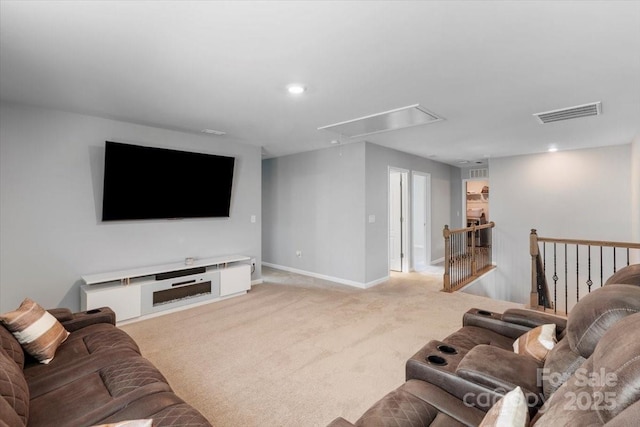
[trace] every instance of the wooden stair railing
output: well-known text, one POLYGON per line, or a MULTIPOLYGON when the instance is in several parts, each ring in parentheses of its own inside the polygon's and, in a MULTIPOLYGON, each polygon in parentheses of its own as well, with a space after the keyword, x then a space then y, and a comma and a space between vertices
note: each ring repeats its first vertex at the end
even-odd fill
POLYGON ((536 230, 532 229, 530 234, 531 280, 530 307, 534 309, 543 310, 550 309, 559 314, 568 314, 573 305, 579 301, 580 297, 590 293, 594 286, 602 287, 608 278, 621 267, 629 265, 631 261, 640 262, 640 243, 539 237, 536 230), (553 287, 553 298, 550 294, 550 283, 553 287))
POLYGON ((461 288, 494 267, 492 263, 492 231, 495 226, 494 221, 487 224, 452 230, 446 224, 443 231, 443 235, 445 242, 445 257, 443 283, 443 291, 452 292, 461 288))

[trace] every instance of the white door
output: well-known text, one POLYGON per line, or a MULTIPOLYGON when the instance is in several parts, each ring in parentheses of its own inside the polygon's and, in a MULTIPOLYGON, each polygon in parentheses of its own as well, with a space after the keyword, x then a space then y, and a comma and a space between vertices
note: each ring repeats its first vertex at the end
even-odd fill
POLYGON ((390 171, 390 201, 389 224, 389 255, 390 270, 397 271, 402 271, 402 174, 399 172, 390 171))
POLYGON ((430 188, 430 175, 418 172, 412 172, 412 228, 413 258, 413 268, 417 271, 425 270, 430 263, 430 250, 431 246, 430 231, 430 214, 429 210, 430 188))
POLYGON ((404 170, 395 170, 391 168, 389 170, 389 269, 393 271, 405 272, 409 270, 408 259, 407 255, 409 242, 408 235, 408 223, 407 225, 409 196, 408 189, 408 171, 404 170))

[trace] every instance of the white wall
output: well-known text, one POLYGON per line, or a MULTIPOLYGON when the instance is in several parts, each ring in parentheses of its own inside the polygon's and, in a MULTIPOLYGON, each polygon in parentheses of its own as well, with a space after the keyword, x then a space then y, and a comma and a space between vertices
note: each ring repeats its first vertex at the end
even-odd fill
POLYGON ((252 278, 260 278, 261 238, 260 206, 261 202, 261 152, 260 148, 213 138, 58 111, 3 103, 0 112, 0 311, 12 310, 27 296, 47 307, 65 306, 75 310, 79 308, 80 275, 178 261, 188 256, 199 258, 236 253, 258 257, 258 269, 252 278), (135 221, 104 223, 100 221, 105 140, 233 156, 237 158, 230 219, 202 219, 135 221), (258 222, 250 223, 251 214, 257 216, 258 222))
POLYGON ((495 276, 496 298, 525 303, 529 302, 530 276, 529 235, 532 228, 538 229, 538 236, 566 238, 623 241, 632 241, 631 155, 631 145, 611 147, 492 159, 490 163, 491 177, 491 203, 492 219, 496 224, 493 241, 494 261, 497 265, 495 276))
POLYGON ((364 164, 364 143, 355 143, 270 159, 263 161, 263 218, 264 222, 263 253, 265 262, 332 278, 363 284, 365 279, 364 262, 365 251, 364 206, 365 201, 364 188, 365 175, 364 164), (302 251, 302 257, 296 257, 296 251, 302 251))

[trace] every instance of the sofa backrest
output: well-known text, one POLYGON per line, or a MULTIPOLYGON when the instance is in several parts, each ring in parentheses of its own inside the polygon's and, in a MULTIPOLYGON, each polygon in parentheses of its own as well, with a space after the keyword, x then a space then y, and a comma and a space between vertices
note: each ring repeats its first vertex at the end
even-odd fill
POLYGON ((623 268, 619 270, 615 273, 606 281, 605 285, 616 284, 625 284, 636 285, 640 286, 640 264, 633 264, 623 268))
POLYGON ((620 320, 630 315, 640 312, 640 287, 616 284, 599 288, 579 301, 569 315, 564 336, 550 352, 545 361, 544 368, 539 377, 542 381, 543 392, 547 400, 578 368, 594 351, 598 343, 607 331, 620 320))
POLYGON ((596 347, 593 353, 567 381, 543 406, 532 424, 538 427, 563 425, 568 426, 603 425, 619 416, 623 420, 634 420, 640 409, 638 402, 640 398, 640 312, 620 320, 607 331, 596 347))
POLYGON ((0 324, 0 348, 4 350, 15 362, 18 365, 20 369, 24 368, 25 359, 25 355, 21 345, 15 338, 11 332, 4 327, 4 325, 0 324))
POLYGON ((580 300, 568 316, 566 337, 572 350, 585 358, 591 356, 597 344, 607 330, 618 321, 632 314, 640 312, 640 287, 625 285, 612 284, 598 289, 580 300))
POLYGON ((5 422, 10 426, 24 426, 28 423, 29 407, 29 398, 30 398, 28 386, 22 370, 8 354, 4 349, 0 348, 0 419, 5 422))

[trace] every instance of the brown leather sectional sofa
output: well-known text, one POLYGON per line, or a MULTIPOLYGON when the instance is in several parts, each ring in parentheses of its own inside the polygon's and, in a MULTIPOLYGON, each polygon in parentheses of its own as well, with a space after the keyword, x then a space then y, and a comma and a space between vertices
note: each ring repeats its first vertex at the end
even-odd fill
POLYGON ((153 426, 210 426, 209 422, 197 411, 175 395, 163 375, 147 360, 141 356, 137 344, 124 332, 115 327, 115 315, 109 308, 73 314, 67 309, 49 310, 71 334, 57 350, 55 358, 47 365, 41 364, 27 356, 18 342, 4 326, 0 326, 0 427, 47 426, 88 426, 135 419, 153 419, 153 426))
POLYGON ((529 310, 508 310, 501 314, 474 309, 464 315, 462 328, 441 341, 431 341, 406 362, 406 382, 376 403, 353 424, 342 418, 338 418, 328 425, 332 427, 358 426, 363 427, 396 426, 479 426, 488 411, 503 395, 519 386, 526 397, 532 426, 583 426, 587 425, 636 426, 640 418, 640 287, 627 284, 608 284, 585 297, 574 308, 567 319, 529 310), (516 338, 535 327, 550 323, 555 323, 558 342, 542 363, 528 356, 514 353, 512 346, 516 338), (601 384, 604 375, 614 375, 615 381, 601 384))

